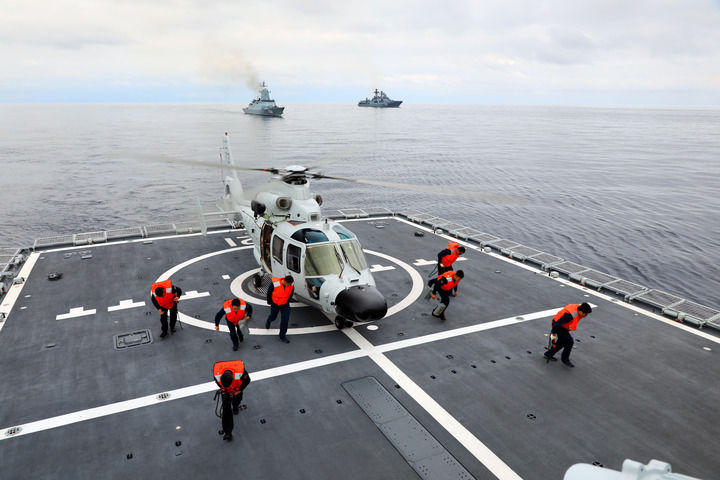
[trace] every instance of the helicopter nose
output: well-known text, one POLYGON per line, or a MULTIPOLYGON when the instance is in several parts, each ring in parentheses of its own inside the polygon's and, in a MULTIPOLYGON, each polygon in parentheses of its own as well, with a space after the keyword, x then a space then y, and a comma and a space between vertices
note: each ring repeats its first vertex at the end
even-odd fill
POLYGON ((376 287, 369 285, 363 285, 359 286, 354 286, 340 292, 335 300, 337 314, 345 318, 356 321, 361 321, 378 320, 384 317, 387 312, 387 304, 386 300, 376 287))

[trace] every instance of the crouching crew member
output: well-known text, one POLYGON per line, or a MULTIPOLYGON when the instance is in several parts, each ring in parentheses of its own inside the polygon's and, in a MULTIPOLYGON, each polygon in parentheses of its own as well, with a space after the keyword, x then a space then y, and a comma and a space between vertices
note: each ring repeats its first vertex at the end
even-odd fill
POLYGON ((170 332, 175 334, 175 328, 178 312, 177 305, 179 298, 182 294, 182 290, 177 286, 173 286, 171 280, 167 279, 153 284, 151 288, 151 300, 153 304, 158 310, 160 314, 161 330, 160 338, 166 337, 168 330, 168 310, 170 313, 170 332))
POLYGON ((456 271, 447 271, 440 275, 436 279, 432 279, 428 282, 428 286, 433 290, 431 295, 433 300, 436 300, 439 295, 440 299, 440 302, 437 307, 433 310, 432 315, 442 320, 446 320, 444 313, 449 304, 449 296, 452 290, 457 287, 458 283, 464 278, 464 272, 461 270, 456 271))
POLYGON ((248 327, 248 323, 251 318, 252 312, 252 305, 248 304, 242 299, 237 298, 225 301, 221 309, 216 313, 215 320, 215 330, 218 331, 220 320, 225 316, 230 335, 233 345, 233 351, 237 351, 239 346, 239 342, 243 342, 244 338, 244 333, 249 333, 248 327))
POLYGON ((461 246, 456 242, 449 242, 447 248, 439 252, 437 256, 438 260, 437 269, 438 267, 438 274, 442 274, 453 269, 453 264, 459 256, 463 255, 466 251, 465 247, 461 246))
POLYGON ((271 306, 271 310, 265 324, 266 329, 270 329, 270 324, 274 321, 279 313, 281 313, 281 321, 279 335, 279 339, 285 343, 290 343, 290 340, 286 338, 286 334, 288 326, 290 313, 290 303, 294 288, 293 283, 294 281, 292 276, 288 275, 289 276, 272 278, 272 282, 267 291, 267 303, 271 306))
POLYGON ((555 315, 552 322, 551 336, 552 346, 544 353, 544 357, 550 361, 556 361, 554 354, 562 348, 561 360, 566 365, 574 368, 574 364, 568 359, 574 343, 570 331, 576 330, 578 322, 592 312, 591 306, 587 303, 581 304, 568 304, 555 315))
POLYGON ((232 432, 234 428, 234 422, 233 415, 239 414, 239 407, 243 397, 243 391, 250 382, 250 378, 244 366, 243 362, 239 360, 231 361, 215 362, 213 369, 213 376, 220 389, 216 394, 216 399, 218 394, 222 396, 222 414, 221 412, 223 440, 232 441, 232 432))

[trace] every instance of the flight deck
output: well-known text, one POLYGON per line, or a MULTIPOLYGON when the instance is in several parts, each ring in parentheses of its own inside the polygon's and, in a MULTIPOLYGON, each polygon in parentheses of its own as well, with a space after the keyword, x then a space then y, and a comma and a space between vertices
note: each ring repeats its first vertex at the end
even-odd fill
MULTIPOLYGON (((571 465, 584 462, 618 470, 626 457, 645 463, 654 458, 671 464, 674 472, 705 479, 718 478, 720 460, 713 447, 720 434, 716 411, 720 390, 720 339, 713 328, 698 329, 670 318, 648 288, 625 293, 593 284, 594 279, 617 289, 633 290, 633 283, 602 278, 585 269, 576 274, 566 261, 504 244, 477 241, 460 227, 441 231, 417 217, 388 215, 344 220, 344 225, 358 236, 378 288, 389 302, 386 318, 340 330, 316 308, 293 303, 287 344, 278 341, 278 328, 263 328, 270 309, 251 281, 258 268, 249 238, 239 224, 213 228, 206 234, 133 234, 75 245, 36 245, 2 302, 4 318, 0 324, 0 478, 207 478, 224 475, 255 479, 494 479, 560 479, 571 465), (234 441, 223 443, 215 408, 212 366, 216 361, 242 359, 252 379, 235 420, 234 441), (422 297, 439 252, 451 240, 461 242, 468 250, 454 265, 466 273, 442 320, 430 315, 433 305, 422 297), (575 368, 543 360, 552 316, 568 303, 592 303, 594 312, 579 323, 572 355, 575 368), (149 299, 150 284, 167 277, 183 289, 176 332, 161 339, 159 316, 149 299), (234 353, 226 327, 214 331, 214 316, 225 300, 239 296, 254 306, 249 334, 234 353)), ((714 326, 718 313, 709 307, 693 306, 693 311, 679 316, 714 326)))

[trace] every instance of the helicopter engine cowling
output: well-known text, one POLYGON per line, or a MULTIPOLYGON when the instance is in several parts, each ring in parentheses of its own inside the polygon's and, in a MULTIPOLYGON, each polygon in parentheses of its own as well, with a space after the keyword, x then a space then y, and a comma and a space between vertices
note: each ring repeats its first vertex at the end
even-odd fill
POLYGON ((374 285, 360 285, 353 286, 339 292, 335 299, 335 305, 337 314, 347 319, 360 322, 378 320, 384 317, 387 312, 387 301, 379 290, 374 285))

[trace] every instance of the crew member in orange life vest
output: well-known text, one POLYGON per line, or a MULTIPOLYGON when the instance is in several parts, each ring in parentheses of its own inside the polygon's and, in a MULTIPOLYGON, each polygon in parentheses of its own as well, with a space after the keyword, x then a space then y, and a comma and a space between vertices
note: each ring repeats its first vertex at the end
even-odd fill
POLYGON ((287 344, 291 342, 286 338, 286 334, 288 326, 290 311, 290 302, 294 289, 293 283, 294 281, 292 276, 288 275, 289 276, 272 278, 272 282, 267 292, 267 303, 271 306, 271 310, 265 324, 266 329, 270 329, 270 325, 276 318, 278 313, 281 312, 281 321, 279 335, 280 340, 287 344))
POLYGON ((232 441, 232 431, 234 428, 234 422, 233 415, 239 414, 239 407, 243 397, 243 391, 250 382, 250 378, 244 366, 243 362, 239 360, 232 361, 216 362, 213 367, 213 377, 221 390, 215 395, 222 394, 222 426, 223 440, 232 441))
POLYGON ((544 353, 544 357, 548 360, 555 361, 554 354, 563 347, 561 359, 564 364, 570 367, 574 367, 574 364, 568 359, 574 343, 570 331, 575 330, 579 321, 593 311, 591 306, 585 302, 581 304, 568 304, 555 315, 552 322, 551 336, 551 340, 554 340, 551 348, 544 353))
POLYGON ((215 317, 215 330, 218 331, 220 320, 225 316, 230 335, 233 345, 233 351, 238 351, 239 342, 244 341, 243 329, 247 330, 247 323, 250 319, 252 314, 252 306, 241 299, 235 298, 224 302, 223 306, 217 313, 215 317))
POLYGON ((158 310, 160 314, 161 328, 160 338, 166 337, 168 330, 168 309, 170 312, 170 329, 171 333, 175 333, 175 328, 178 313, 177 304, 179 298, 182 294, 182 290, 177 286, 173 286, 171 280, 167 279, 153 284, 151 288, 151 300, 153 304, 158 310))
POLYGON ((466 252, 465 247, 461 246, 456 242, 449 242, 447 248, 439 252, 437 256, 438 260, 437 266, 439 275, 444 273, 444 272, 453 270, 453 264, 455 260, 466 252))
POLYGON ((456 271, 448 271, 439 276, 435 279, 431 279, 428 283, 428 287, 432 288, 432 298, 436 299, 439 294, 442 304, 433 310, 432 315, 444 321, 446 319, 444 313, 445 310, 449 304, 449 297, 450 293, 464 277, 464 272, 461 270, 456 271))

